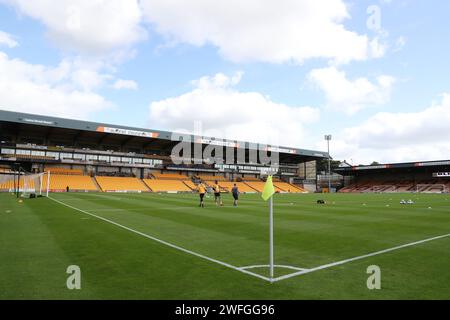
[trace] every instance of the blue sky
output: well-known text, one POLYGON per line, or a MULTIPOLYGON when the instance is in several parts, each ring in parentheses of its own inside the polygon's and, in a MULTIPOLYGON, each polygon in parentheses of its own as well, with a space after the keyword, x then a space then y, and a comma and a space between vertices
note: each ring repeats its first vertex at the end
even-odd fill
POLYGON ((0 109, 37 113, 166 130, 193 130, 194 122, 201 121, 205 133, 236 139, 324 150, 323 133, 333 133, 332 153, 335 158, 360 163, 449 159, 450 155, 450 80, 449 3, 441 1, 376 0, 368 1, 317 0, 249 1, 244 3, 234 0, 221 4, 205 1, 174 1, 148 0, 48 1, 0 0, 0 109))

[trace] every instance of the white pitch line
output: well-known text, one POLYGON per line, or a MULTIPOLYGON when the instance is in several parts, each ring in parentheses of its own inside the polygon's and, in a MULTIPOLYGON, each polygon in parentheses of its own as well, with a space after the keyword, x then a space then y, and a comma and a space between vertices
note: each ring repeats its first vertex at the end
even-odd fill
POLYGON ((149 235, 125 226, 113 221, 78 208, 72 206, 51 197, 47 197, 50 199, 62 205, 85 214, 89 215, 124 229, 152 240, 164 245, 168 246, 172 248, 195 256, 223 266, 240 272, 255 277, 259 278, 266 281, 271 282, 270 278, 245 270, 239 268, 228 263, 212 258, 206 256, 184 248, 178 246, 173 244, 149 235))
MULTIPOLYGON (((279 268, 290 269, 300 271, 308 270, 308 269, 291 266, 285 265, 275 265, 273 266, 279 268)), ((271 266, 269 265, 251 265, 253 266, 248 266, 240 267, 241 270, 245 270, 257 268, 267 268, 271 266)))
POLYGON ((413 246, 427 242, 444 238, 450 237, 450 233, 448 234, 442 235, 414 242, 398 246, 375 252, 360 256, 355 257, 324 265, 302 271, 297 272, 283 276, 273 279, 273 282, 284 280, 301 275, 317 271, 351 262, 382 254, 393 251, 408 247, 413 246))

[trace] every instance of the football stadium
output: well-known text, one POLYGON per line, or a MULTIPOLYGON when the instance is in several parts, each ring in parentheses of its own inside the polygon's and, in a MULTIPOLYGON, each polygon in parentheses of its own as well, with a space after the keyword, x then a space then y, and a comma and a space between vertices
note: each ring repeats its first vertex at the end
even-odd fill
POLYGON ((331 159, 327 152, 225 140, 202 136, 191 136, 188 145, 204 154, 212 145, 215 160, 187 158, 181 163, 175 161, 172 152, 179 141, 169 132, 6 111, 0 111, 1 152, 0 171, 1 299, 340 299, 450 299, 449 253, 450 249, 450 161, 438 161, 357 166, 344 165, 333 169, 333 174, 319 172, 318 163, 331 159), (258 148, 277 160, 269 165, 261 163, 262 153, 253 153, 258 148), (371 276, 381 269, 382 278, 372 283, 371 276), (81 279, 70 282, 71 274, 81 273, 81 279), (372 286, 381 286, 383 290, 368 290, 372 286), (203 195, 203 205, 199 205, 199 193, 203 195), (69 285, 82 290, 68 290, 69 285))

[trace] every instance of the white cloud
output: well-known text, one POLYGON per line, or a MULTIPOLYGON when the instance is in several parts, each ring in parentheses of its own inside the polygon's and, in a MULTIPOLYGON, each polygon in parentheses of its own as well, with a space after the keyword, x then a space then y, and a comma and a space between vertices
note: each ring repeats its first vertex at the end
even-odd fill
POLYGON ((138 89, 138 85, 135 81, 131 80, 127 80, 119 79, 113 84, 113 88, 118 90, 125 89, 132 90, 136 90, 138 89))
POLYGON ((49 37, 59 45, 65 48, 98 53, 103 53, 110 50, 129 46, 145 37, 146 31, 140 26, 141 18, 141 11, 137 0, 60 0, 56 1, 50 0, 0 0, 0 2, 6 3, 15 7, 19 13, 29 16, 42 22, 47 28, 49 37))
POLYGON ((336 139, 332 142, 333 156, 338 159, 355 159, 356 164, 362 163, 367 164, 373 161, 384 162, 397 162, 427 160, 439 160, 450 159, 450 142, 449 138, 450 128, 450 93, 442 94, 441 100, 418 112, 402 113, 394 113, 384 112, 376 114, 357 126, 345 129, 341 134, 336 135, 336 139))
POLYGON ((49 115, 86 119, 92 113, 112 107, 113 104, 91 90, 100 86, 101 78, 106 76, 92 70, 82 69, 79 62, 66 59, 57 66, 52 68, 41 65, 30 64, 19 59, 11 59, 4 53, 0 51, 0 109, 13 111, 26 112, 49 115))
POLYGON ((311 107, 290 106, 274 102, 267 97, 257 92, 240 92, 234 87, 239 81, 242 74, 238 73, 232 77, 219 73, 212 77, 204 77, 192 83, 196 86, 193 90, 179 96, 151 103, 149 125, 154 128, 186 132, 194 132, 194 122, 201 121, 204 135, 262 143, 302 147, 306 142, 304 124, 316 122, 319 118, 319 110, 311 107))
POLYGON ((394 78, 386 75, 378 76, 375 83, 371 82, 366 78, 361 77, 353 80, 349 80, 344 71, 340 71, 335 67, 329 67, 325 68, 312 70, 309 75, 309 80, 324 92, 326 97, 328 106, 335 110, 344 112, 348 114, 352 114, 368 106, 386 104, 389 100, 392 87, 395 82, 394 78))
POLYGON ((175 0, 140 0, 145 15, 159 33, 167 37, 169 41, 201 46, 208 44, 216 46, 224 57, 233 61, 259 61, 275 63, 293 62, 300 63, 311 58, 323 58, 343 63, 353 60, 364 60, 374 56, 372 52, 375 45, 375 56, 381 56, 380 48, 374 43, 370 44, 368 37, 346 29, 342 23, 351 17, 343 0, 287 0, 283 1, 271 0, 245 0, 214 1, 196 0, 191 1, 175 0))
POLYGON ((5 32, 0 30, 0 46, 4 45, 10 48, 13 48, 18 46, 18 43, 11 34, 5 32))

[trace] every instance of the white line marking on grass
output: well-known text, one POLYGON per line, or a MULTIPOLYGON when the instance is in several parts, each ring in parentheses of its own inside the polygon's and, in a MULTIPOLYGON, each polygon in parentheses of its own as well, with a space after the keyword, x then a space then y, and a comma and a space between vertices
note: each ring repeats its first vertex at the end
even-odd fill
MULTIPOLYGON (((281 265, 274 265, 274 267, 279 268, 290 269, 300 271, 308 270, 309 269, 294 267, 295 266, 281 265)), ((268 268, 271 266, 269 265, 251 265, 253 266, 248 266, 240 267, 241 270, 245 270, 259 268, 268 268)))
POLYGON ((387 249, 371 253, 364 255, 351 258, 328 264, 305 270, 282 276, 273 279, 273 282, 275 282, 287 279, 301 275, 321 270, 340 265, 355 261, 382 254, 397 250, 408 247, 413 246, 427 242, 444 238, 450 237, 450 233, 448 234, 442 235, 414 242, 402 245, 387 249))
POLYGON ((113 221, 78 208, 72 206, 51 197, 47 197, 50 199, 62 205, 85 214, 89 215, 129 231, 147 238, 172 248, 195 256, 223 266, 240 272, 249 275, 259 278, 266 281, 271 282, 270 278, 245 270, 225 262, 212 258, 206 256, 184 248, 178 246, 157 238, 133 229, 125 226, 113 221))

